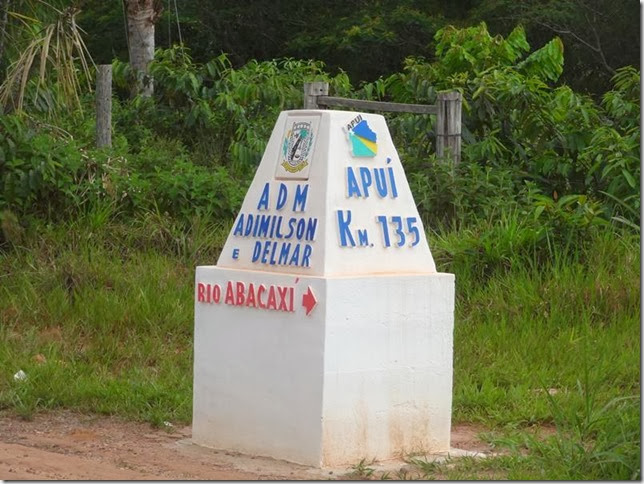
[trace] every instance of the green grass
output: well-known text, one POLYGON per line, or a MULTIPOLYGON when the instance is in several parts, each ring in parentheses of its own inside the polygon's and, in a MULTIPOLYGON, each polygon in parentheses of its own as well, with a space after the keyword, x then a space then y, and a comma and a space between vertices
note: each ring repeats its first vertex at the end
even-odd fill
MULTIPOLYGON (((631 479, 640 477, 640 276, 639 237, 611 230, 595 233, 577 245, 544 244, 515 218, 430 234, 430 244, 440 269, 455 272, 457 292, 455 325, 453 422, 480 423, 491 430, 482 436, 506 454, 485 460, 463 459, 447 464, 419 464, 422 477, 460 479, 631 479), (535 437, 535 428, 552 428, 551 436, 535 437)), ((192 404, 192 354, 194 266, 215 263, 230 224, 214 224, 197 217, 189 224, 179 224, 154 211, 128 224, 115 221, 115 215, 107 210, 91 213, 65 226, 34 225, 15 245, 0 251, 0 408, 28 418, 41 409, 62 408, 117 415, 162 426, 163 422, 190 423, 192 404), (14 381, 13 376, 21 368, 29 377, 23 382, 14 381)))
POLYGON ((185 267, 170 258, 149 253, 140 253, 123 261, 93 247, 76 254, 65 252, 49 261, 17 257, 10 262, 9 283, 3 283, 0 293, 0 339, 0 367, 6 369, 0 387, 0 407, 15 407, 25 415, 37 407, 68 407, 104 413, 117 413, 158 423, 166 420, 188 422, 191 414, 191 334, 192 287, 188 284, 193 276, 185 267), (16 385, 11 377, 19 368, 27 373, 29 379, 16 385), (45 363, 34 361, 37 354, 45 357, 45 363))
MULTIPOLYGON (((632 248, 624 247, 623 252, 612 257, 589 261, 584 264, 572 261, 530 270, 522 267, 490 279, 482 286, 464 291, 466 295, 458 299, 455 324, 455 371, 454 418, 468 421, 479 420, 499 424, 530 424, 552 420, 548 389, 567 406, 580 406, 581 398, 575 390, 584 365, 589 366, 591 390, 599 400, 607 400, 615 396, 638 394, 640 385, 639 344, 640 323, 639 260, 632 248)), ((599 241, 590 251, 601 251, 605 242, 599 241)))
MULTIPOLYGON (((0 366, 3 370, 0 379, 0 408, 14 409, 27 418, 38 408, 63 407, 108 414, 117 414, 158 424, 167 421, 189 423, 191 416, 192 378, 193 284, 195 263, 214 263, 217 255, 184 235, 174 237, 171 226, 144 220, 134 227, 106 223, 97 231, 87 224, 55 228, 39 227, 38 234, 30 235, 30 246, 12 249, 0 257, 0 366), (15 382, 12 375, 20 369, 28 374, 25 382, 15 382), (188 262, 197 253, 200 260, 188 262)), ((210 227, 218 235, 222 228, 210 227)))
POLYGON ((455 323, 453 422, 478 422, 496 430, 486 437, 500 449, 510 451, 511 455, 481 461, 466 459, 450 466, 442 466, 436 472, 450 479, 490 478, 527 479, 634 479, 640 477, 640 263, 639 238, 631 234, 608 231, 597 233, 576 245, 538 247, 537 237, 521 235, 515 219, 510 225, 502 221, 490 227, 486 221, 480 238, 461 231, 445 233, 435 241, 435 253, 446 269, 456 272, 457 295, 455 323), (536 438, 533 430, 543 426, 557 430, 548 438, 536 438), (485 239, 491 233, 504 250, 500 251, 485 239))

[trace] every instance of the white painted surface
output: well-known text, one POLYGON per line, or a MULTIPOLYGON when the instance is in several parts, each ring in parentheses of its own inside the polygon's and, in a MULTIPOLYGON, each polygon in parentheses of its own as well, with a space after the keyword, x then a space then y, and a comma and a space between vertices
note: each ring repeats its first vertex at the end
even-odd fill
POLYGON ((229 305, 196 303, 193 434, 193 441, 200 445, 278 458, 315 466, 354 464, 363 457, 385 459, 410 451, 441 452, 449 449, 451 412, 453 301, 454 278, 449 274, 326 278, 293 276, 287 281, 283 275, 209 267, 198 267, 197 282, 225 285, 229 280, 269 284, 294 284, 299 305, 294 313, 267 311, 229 305), (319 302, 307 317, 301 304, 301 296, 309 286, 313 289, 319 302))
POLYGON ((241 210, 216 265, 197 267, 195 286, 195 331, 193 441, 200 445, 278 458, 315 466, 351 465, 363 458, 389 459, 407 452, 443 452, 450 449, 454 275, 437 273, 404 172, 383 116, 340 111, 288 111, 280 115, 241 210), (289 243, 309 251, 290 265, 271 258, 270 247, 289 243), (367 136, 375 136, 378 141, 364 144, 372 150, 358 154, 352 140, 361 121, 368 124, 367 136), (364 197, 365 182, 378 171, 395 181, 396 191, 372 184, 370 197, 364 197), (267 234, 245 233, 250 214, 275 224, 267 234), (302 129, 305 122, 314 138, 301 153, 292 133, 302 129), (286 237, 276 227, 287 228, 290 220, 307 227, 302 238, 286 237), (338 211, 345 221, 351 212, 350 235, 340 227, 338 211), (379 215, 384 218, 390 238, 387 245, 379 215), (364 229, 361 247, 356 229, 364 229), (397 219, 403 235, 396 236, 397 219), (268 297, 270 287, 279 300, 268 297), (217 303, 211 300, 217 287, 217 303), (303 158, 307 164, 295 169, 303 158), (353 186, 348 172, 355 174, 353 186), (396 246, 404 235, 406 243, 396 246))
POLYGON ((374 114, 360 114, 378 136, 378 154, 372 158, 351 156, 351 147, 345 127, 359 113, 343 111, 312 110, 283 111, 276 123, 261 162, 242 205, 240 215, 281 215, 284 219, 305 217, 317 219, 316 241, 311 242, 312 250, 310 267, 300 267, 264 264, 252 261, 255 242, 269 239, 234 235, 235 223, 217 262, 219 267, 319 276, 370 274, 432 273, 436 271, 423 227, 400 161, 383 116, 374 114), (283 158, 281 151, 290 126, 307 119, 316 125, 316 138, 306 180, 284 179, 275 178, 283 158), (393 198, 390 192, 384 199, 379 196, 373 179, 369 197, 347 197, 347 170, 350 166, 357 175, 361 168, 384 169, 388 179, 388 168, 393 170, 398 197, 393 198), (391 227, 391 247, 384 247, 379 223, 375 219, 379 214, 386 217, 401 216, 404 224, 407 218, 415 218, 420 239, 416 246, 395 247, 396 238, 391 227), (340 247, 337 226, 337 210, 352 210, 352 227, 368 230, 370 247, 340 247), (304 213, 292 210, 296 186, 309 185, 306 209, 304 213), (280 184, 287 186, 288 196, 286 204, 280 210, 276 209, 280 184), (269 185, 269 211, 257 208, 267 181, 269 185), (237 260, 232 256, 235 249, 239 250, 237 260))
POLYGON ((450 273, 412 276, 390 276, 329 279, 327 287, 327 304, 325 337, 323 427, 323 465, 355 464, 362 458, 389 459, 411 451, 440 452, 449 450, 450 438, 452 390, 452 353, 454 278, 450 273))
MULTIPOLYGON (((205 446, 279 458, 308 465, 319 465, 323 382, 324 324, 325 307, 318 304, 307 318, 301 304, 297 305, 295 314, 219 304, 207 304, 195 302, 195 347, 193 413, 193 442, 205 446)), ((268 273, 228 270, 212 266, 197 267, 196 281, 211 284, 243 280, 260 284, 293 284, 297 287, 300 304, 302 292, 310 285, 319 299, 325 299, 324 279, 309 279, 295 283, 296 278, 268 273)))

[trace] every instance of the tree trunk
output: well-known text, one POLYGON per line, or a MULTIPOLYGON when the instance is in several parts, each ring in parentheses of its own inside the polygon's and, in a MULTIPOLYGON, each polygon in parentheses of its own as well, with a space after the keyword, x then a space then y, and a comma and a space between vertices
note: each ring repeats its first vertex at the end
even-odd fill
POLYGON ((11 0, 0 0, 0 64, 2 63, 2 59, 4 54, 4 47, 6 35, 6 31, 8 22, 8 13, 11 0))
POLYGON ((153 60, 155 44, 155 24, 162 12, 162 5, 160 0, 123 0, 126 4, 128 34, 128 44, 130 64, 137 78, 133 93, 148 97, 153 94, 153 80, 148 74, 148 64, 153 60))

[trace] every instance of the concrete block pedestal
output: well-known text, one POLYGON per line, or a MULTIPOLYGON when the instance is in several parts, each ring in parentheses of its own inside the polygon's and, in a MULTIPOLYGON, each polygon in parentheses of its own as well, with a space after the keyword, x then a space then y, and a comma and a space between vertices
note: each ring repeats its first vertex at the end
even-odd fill
POLYGON ((385 460, 413 452, 445 452, 450 446, 454 277, 450 274, 385 275, 329 278, 281 275, 204 266, 197 269, 198 283, 222 288, 219 303, 196 304, 193 442, 203 446, 277 458, 308 465, 329 467, 354 464, 363 458, 385 460), (284 294, 294 293, 293 311, 263 310, 246 305, 250 283, 254 289, 263 286, 262 303, 267 302, 269 287, 281 287, 284 294), (225 289, 230 281, 235 289, 238 281, 244 281, 244 301, 241 305, 225 304, 225 289), (311 293, 316 300, 307 318, 304 297, 311 293))
POLYGON ((330 467, 355 464, 363 458, 385 460, 416 452, 437 453, 449 451, 452 391, 452 344, 454 297, 454 275, 437 273, 419 213, 383 116, 343 111, 304 110, 281 112, 261 162, 215 266, 198 266, 195 281, 195 329, 193 443, 205 446, 282 459, 308 465, 330 467))

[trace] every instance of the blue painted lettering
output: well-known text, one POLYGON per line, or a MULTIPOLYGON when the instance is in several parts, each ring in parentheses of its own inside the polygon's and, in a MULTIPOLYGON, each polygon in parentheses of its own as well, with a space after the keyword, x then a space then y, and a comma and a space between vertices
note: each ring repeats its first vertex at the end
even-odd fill
POLYGON ((268 259, 270 251, 270 247, 271 241, 265 241, 263 244, 262 254, 261 258, 261 262, 265 264, 268 263, 268 259))
POLYGON ((234 230, 233 235, 237 236, 241 236, 243 232, 244 213, 240 213, 234 230))
POLYGON ((309 267, 313 251, 313 247, 309 244, 305 244, 267 240, 265 241, 257 241, 254 246, 252 262, 271 265, 292 265, 304 267, 309 267))
POLYGON ((280 183, 280 185, 276 206, 276 210, 281 210, 286 203, 287 199, 287 187, 284 183, 280 183))
POLYGON ((376 187, 379 195, 382 198, 386 197, 388 192, 387 187, 387 183, 385 177, 385 168, 378 168, 374 170, 374 175, 376 187))
POLYGON ((347 197, 350 198, 354 196, 360 197, 361 195, 356 177, 353 171, 353 168, 349 166, 347 169, 347 197))
POLYGON ((308 220, 310 221, 309 222, 307 226, 305 238, 307 241, 311 241, 315 240, 315 236, 316 232, 318 218, 313 218, 308 220))
POLYGON ((391 185, 392 197, 393 198, 397 198, 398 194, 396 187, 393 169, 392 167, 389 167, 388 170, 391 185))
POLYGON ((297 219, 291 217, 288 224, 289 230, 287 234, 284 238, 286 239, 290 239, 292 236, 294 232, 297 219))
POLYGON ((368 234, 366 229, 358 229, 357 232, 358 240, 358 244, 361 246, 368 246, 369 244, 368 238, 368 234))
POLYGON ((346 173, 347 193, 346 191, 347 198, 358 197, 369 198, 369 188, 373 186, 375 180, 375 187, 380 198, 384 198, 388 196, 392 198, 397 198, 398 194, 394 174, 393 167, 380 168, 358 167, 360 180, 359 181, 353 167, 347 167, 346 173))
POLYGON ((348 246, 347 240, 353 248, 356 245, 350 230, 349 229, 349 225, 351 221, 351 211, 349 210, 346 211, 346 220, 342 209, 337 211, 338 228, 340 236, 340 245, 344 247, 348 246))
POLYGON ((282 244, 278 260, 278 265, 287 265, 288 263, 288 256, 290 251, 291 245, 290 241, 285 243, 282 243, 282 244))
POLYGON ((268 232, 271 219, 271 215, 261 215, 259 223, 259 227, 257 237, 266 237, 268 236, 268 232))
POLYGON ((300 244, 295 244, 295 247, 288 265, 298 265, 300 248, 300 244))
POLYGON ((269 206, 269 184, 267 181, 264 188, 257 207, 258 210, 268 210, 269 206))
POLYGON ((261 254, 261 247, 262 245, 260 241, 256 241, 254 245, 253 253, 252 258, 252 262, 257 262, 261 254))
POLYGON ((301 185, 297 184, 292 211, 297 213, 298 211, 303 212, 306 210, 306 205, 309 185, 305 184, 303 190, 301 185))
POLYGON ((253 227, 253 220, 254 218, 252 214, 247 214, 246 219, 247 219, 246 226, 244 233, 244 236, 249 236, 253 227))
POLYGON ((359 167, 360 174, 364 196, 366 198, 370 197, 369 196, 368 188, 372 185, 372 177, 369 168, 365 167, 359 167))
POLYGON ((312 252, 312 248, 310 244, 305 244, 303 253, 301 263, 300 265, 304 267, 309 267, 310 265, 310 257, 312 252))
POLYGON ((304 219, 300 219, 297 224, 296 233, 296 237, 299 241, 303 238, 306 227, 306 223, 304 219))
POLYGON ((283 218, 284 217, 280 216, 278 217, 277 218, 277 224, 275 232, 276 237, 281 239, 283 237, 281 233, 281 226, 283 218))

